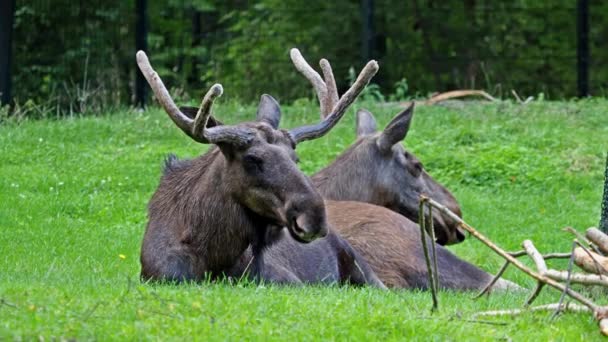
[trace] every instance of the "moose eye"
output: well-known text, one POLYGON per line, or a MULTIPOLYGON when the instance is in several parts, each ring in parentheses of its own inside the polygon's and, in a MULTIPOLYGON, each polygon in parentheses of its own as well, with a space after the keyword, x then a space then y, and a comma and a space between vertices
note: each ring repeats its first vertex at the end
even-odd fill
POLYGON ((257 171, 262 171, 263 169, 264 162, 262 158, 252 155, 245 155, 243 158, 243 164, 246 170, 250 172, 257 171))

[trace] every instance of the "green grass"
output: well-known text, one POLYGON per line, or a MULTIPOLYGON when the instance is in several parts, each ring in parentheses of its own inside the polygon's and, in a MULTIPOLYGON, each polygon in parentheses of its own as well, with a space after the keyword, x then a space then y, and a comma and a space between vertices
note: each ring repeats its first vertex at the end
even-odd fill
MULTIPOLYGON (((551 322, 547 313, 528 314, 515 318, 495 318, 499 325, 465 321, 476 311, 520 307, 528 294, 496 294, 474 302, 471 293, 440 293, 440 312, 430 315, 430 294, 411 291, 384 292, 368 288, 330 287, 308 287, 296 288, 242 284, 195 284, 180 286, 143 284, 138 281, 140 244, 146 221, 146 204, 158 183, 163 158, 172 151, 181 157, 194 157, 207 149, 184 136, 160 110, 152 110, 144 113, 124 112, 95 117, 55 121, 38 121, 0 125, 0 340, 47 338, 85 339, 232 340, 250 339, 275 340, 415 339, 428 340, 482 340, 511 338, 517 340, 579 340, 599 339, 596 323, 587 314, 567 314, 551 322)), ((573 237, 559 230, 568 224, 580 230, 598 224, 608 132, 608 101, 589 100, 580 102, 538 102, 523 106, 513 104, 475 105, 456 110, 437 107, 419 107, 405 145, 421 159, 431 174, 451 189, 461 203, 465 219, 508 250, 518 250, 523 239, 532 239, 541 251, 568 251, 573 237)), ((327 137, 298 146, 302 169, 309 174, 321 169, 354 140, 353 111, 327 137)), ((500 267, 501 259, 470 237, 462 244, 450 248, 459 255, 493 273, 500 267)), ((316 104, 303 102, 284 109, 283 128, 317 120, 316 104)), ((255 108, 223 102, 217 109, 221 119, 229 123, 252 119, 255 108)), ((395 108, 370 104, 382 127, 396 112, 395 108)), ((509 270, 506 277, 532 289, 534 282, 515 270, 509 270)), ((546 290, 536 303, 555 302, 559 296, 555 291, 546 290)))

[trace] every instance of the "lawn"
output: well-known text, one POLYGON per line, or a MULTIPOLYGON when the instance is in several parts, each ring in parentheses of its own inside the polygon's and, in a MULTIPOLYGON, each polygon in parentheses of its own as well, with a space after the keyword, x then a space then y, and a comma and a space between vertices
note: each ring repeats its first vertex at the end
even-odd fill
MULTIPOLYGON (((526 314, 515 318, 503 317, 484 322, 468 320, 477 311, 520 307, 529 293, 497 294, 474 301, 471 293, 440 292, 440 311, 431 315, 430 293, 411 291, 383 291, 365 288, 312 286, 297 288, 249 284, 204 283, 178 286, 142 284, 139 280, 139 249, 146 222, 146 204, 158 183, 163 159, 171 152, 188 159, 208 149, 191 141, 157 108, 142 113, 127 111, 83 118, 0 124, 0 340, 50 338, 80 339, 235 340, 366 340, 370 339, 473 340, 505 339, 524 340, 589 340, 601 338, 595 323, 588 314, 566 314, 551 322, 549 313, 526 314)), ((560 230, 567 225, 581 230, 598 224, 608 137, 608 100, 588 100, 576 102, 534 102, 524 106, 507 102, 489 105, 473 104, 460 108, 418 107, 405 146, 420 158, 431 175, 451 189, 461 204, 465 220, 508 250, 518 250, 523 239, 532 239, 542 252, 570 250, 572 236, 560 230)), ((297 146, 303 172, 311 174, 323 167, 354 141, 354 110, 327 137, 297 146)), ((472 238, 449 249, 490 272, 497 272, 502 260, 472 238)), ((284 108, 283 128, 318 120, 316 103, 301 101, 284 108)), ((228 123, 253 119, 256 108, 223 101, 215 108, 219 118, 228 123)), ((392 106, 368 103, 382 127, 399 110, 392 106)), ((513 269, 505 277, 531 289, 534 282, 513 269)), ((548 288, 535 303, 554 303, 560 295, 548 288)))

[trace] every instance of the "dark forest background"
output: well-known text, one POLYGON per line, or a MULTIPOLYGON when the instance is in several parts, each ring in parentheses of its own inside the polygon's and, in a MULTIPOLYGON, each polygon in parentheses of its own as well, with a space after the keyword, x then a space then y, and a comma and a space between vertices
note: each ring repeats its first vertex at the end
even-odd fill
MULTIPOLYGON (((291 65, 288 52, 291 47, 298 47, 310 62, 326 57, 331 62, 340 87, 348 86, 354 68, 358 71, 367 59, 374 58, 380 62, 381 69, 372 88, 377 97, 387 99, 426 95, 432 92, 466 88, 483 89, 496 96, 510 96, 513 88, 522 96, 543 94, 546 98, 562 99, 577 96, 577 2, 558 0, 536 1, 442 0, 326 1, 264 0, 258 1, 170 0, 166 1, 147 1, 148 51, 152 63, 175 94, 183 98, 198 98, 212 82, 222 82, 229 98, 252 101, 262 93, 271 93, 285 102, 311 95, 310 87, 291 65)), ((58 111, 91 112, 134 103, 136 1, 110 0, 74 1, 68 0, 19 1, 15 5, 12 57, 12 95, 14 103, 24 106, 50 106, 58 111)), ((605 95, 608 81, 608 2, 590 3, 590 94, 605 95)))

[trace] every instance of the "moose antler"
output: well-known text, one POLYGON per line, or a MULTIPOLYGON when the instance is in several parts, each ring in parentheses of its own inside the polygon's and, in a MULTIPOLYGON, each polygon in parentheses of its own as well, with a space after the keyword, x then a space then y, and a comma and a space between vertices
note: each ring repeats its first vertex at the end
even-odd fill
POLYGON ((136 55, 137 63, 142 73, 151 87, 156 97, 174 123, 195 141, 206 144, 211 143, 225 142, 237 145, 246 145, 250 143, 253 138, 254 132, 244 127, 228 126, 218 126, 210 128, 206 128, 210 116, 213 103, 216 98, 222 95, 223 89, 220 84, 214 84, 207 92, 202 101, 196 116, 194 119, 190 118, 177 107, 174 102, 159 76, 152 67, 145 52, 139 50, 136 55))
POLYGON ((369 61, 362 70, 353 84, 341 98, 338 95, 337 89, 332 69, 329 63, 326 59, 321 59, 320 64, 325 80, 309 65, 303 57, 298 49, 294 48, 289 52, 295 68, 306 77, 312 84, 316 92, 320 103, 321 115, 322 121, 317 124, 295 128, 289 131, 293 139, 296 144, 301 141, 314 139, 323 135, 329 131, 341 118, 349 107, 359 95, 379 69, 378 63, 374 60, 369 61))

